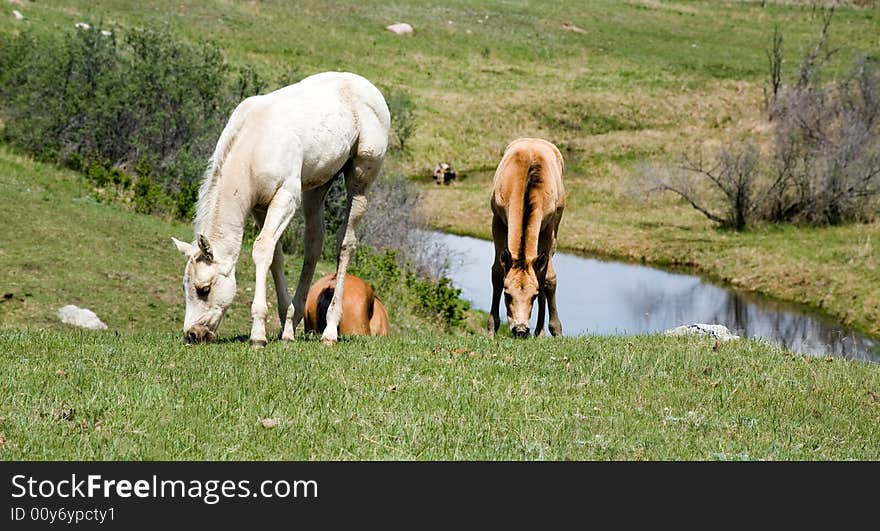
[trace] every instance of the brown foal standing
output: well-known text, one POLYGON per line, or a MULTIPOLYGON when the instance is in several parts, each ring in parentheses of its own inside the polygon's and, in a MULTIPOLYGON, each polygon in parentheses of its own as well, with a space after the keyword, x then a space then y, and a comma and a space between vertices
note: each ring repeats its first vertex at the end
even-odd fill
POLYGON ((562 326, 558 315, 555 296, 557 280, 551 259, 557 248, 557 234, 565 203, 565 194, 562 178, 564 163, 561 153, 555 145, 542 139, 521 138, 509 144, 495 173, 490 203, 493 214, 492 230, 495 249, 495 258, 492 268, 493 293, 488 326, 489 337, 494 337, 500 325, 499 305, 502 292, 504 293, 510 331, 515 338, 529 337, 529 321, 534 301, 538 299, 538 311, 535 337, 544 336, 545 302, 549 311, 549 332, 555 336, 562 335, 562 326))

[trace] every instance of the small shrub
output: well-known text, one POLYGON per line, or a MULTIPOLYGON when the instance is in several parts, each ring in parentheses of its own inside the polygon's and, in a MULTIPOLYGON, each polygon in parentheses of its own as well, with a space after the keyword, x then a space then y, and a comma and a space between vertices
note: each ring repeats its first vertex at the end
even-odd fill
POLYGON ((813 224, 835 224, 854 221, 869 221, 876 213, 875 199, 880 193, 880 69, 874 60, 862 58, 856 64, 851 74, 844 80, 833 84, 786 87, 779 95, 773 109, 775 127, 774 180, 776 184, 767 198, 767 207, 764 217, 771 221, 795 221, 813 224))
POLYGON ((357 257, 351 269, 352 273, 368 281, 383 298, 398 307, 408 307, 411 312, 434 319, 444 326, 449 327, 461 326, 470 304, 459 298, 460 292, 446 276, 436 279, 419 276, 407 262, 400 266, 397 251, 389 248, 382 250, 375 250, 367 246, 359 246, 357 257))
POLYGON ((767 190, 760 190, 757 182, 759 175, 759 152, 751 142, 740 145, 730 145, 724 148, 712 164, 705 161, 701 151, 697 150, 695 154, 686 155, 679 167, 668 173, 657 167, 649 167, 644 170, 652 185, 652 190, 670 191, 678 195, 711 220, 726 228, 741 230, 753 219, 767 190), (703 186, 704 182, 710 183, 708 187, 703 186))
POLYGON ((386 96, 386 100, 391 116, 391 131, 396 140, 396 148, 402 151, 406 151, 406 143, 414 132, 417 126, 415 116, 415 104, 410 95, 401 91, 392 91, 386 96))
POLYGON ((449 326, 458 326, 463 322, 465 314, 470 305, 460 298, 461 290, 454 287, 451 280, 444 276, 436 280, 420 278, 408 270, 407 275, 407 286, 414 290, 418 297, 420 308, 430 316, 437 316, 449 326))
POLYGON ((151 178, 147 176, 141 176, 138 180, 133 189, 134 195, 133 199, 136 211, 142 213, 151 214, 156 212, 160 206, 162 197, 161 188, 153 182, 151 178))

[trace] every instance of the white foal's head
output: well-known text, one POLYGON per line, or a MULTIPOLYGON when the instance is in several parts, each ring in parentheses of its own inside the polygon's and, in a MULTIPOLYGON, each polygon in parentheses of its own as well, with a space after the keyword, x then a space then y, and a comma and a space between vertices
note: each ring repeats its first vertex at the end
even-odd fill
POLYGON ((236 285, 234 265, 215 259, 211 246, 207 238, 200 234, 194 244, 185 243, 174 238, 172 240, 179 251, 187 257, 183 280, 183 288, 186 300, 186 308, 183 332, 185 343, 209 342, 215 339, 217 330, 227 309, 231 304, 236 292, 236 285))

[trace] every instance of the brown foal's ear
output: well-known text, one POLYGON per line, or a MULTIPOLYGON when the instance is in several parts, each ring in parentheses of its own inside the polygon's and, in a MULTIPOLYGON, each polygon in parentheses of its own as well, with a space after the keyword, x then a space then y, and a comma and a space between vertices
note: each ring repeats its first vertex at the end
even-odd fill
POLYGON ((547 264, 547 253, 540 253, 537 257, 533 263, 533 269, 536 271, 542 271, 546 268, 547 264))
POLYGON ((210 244, 207 238, 202 234, 198 234, 198 247, 201 252, 200 259, 208 262, 212 262, 214 258, 212 249, 210 244))
POLYGON ((502 252, 500 257, 501 263, 505 270, 509 270, 512 266, 512 258, 510 253, 508 249, 504 249, 502 252))

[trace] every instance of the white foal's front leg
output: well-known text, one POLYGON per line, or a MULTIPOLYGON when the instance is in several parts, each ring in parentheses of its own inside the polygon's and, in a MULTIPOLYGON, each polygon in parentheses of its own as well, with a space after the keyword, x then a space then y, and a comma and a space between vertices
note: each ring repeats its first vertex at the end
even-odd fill
MULTIPOLYGON (((256 270, 254 297, 252 305, 252 313, 253 323, 250 338, 253 347, 264 347, 267 343, 265 328, 265 321, 268 311, 266 299, 266 292, 267 274, 274 258, 277 243, 292 218, 300 200, 300 183, 298 179, 290 179, 276 192, 267 210, 263 226, 254 243, 252 254, 256 270)), ((281 290, 276 283, 276 290, 286 292, 286 282, 285 289, 281 290)))
MULTIPOLYGON (((276 245, 272 263, 270 267, 273 277, 278 304, 279 319, 282 326, 282 330, 280 336, 282 340, 294 340, 293 332, 296 322, 289 326, 288 323, 293 315, 293 306, 288 291, 286 280, 284 273, 284 261, 282 245, 280 240, 276 245)), ((265 221, 266 211, 255 207, 253 214, 257 224, 258 229, 262 229, 265 221)))

